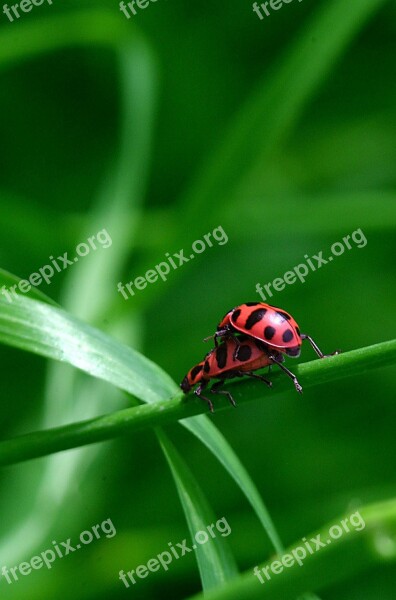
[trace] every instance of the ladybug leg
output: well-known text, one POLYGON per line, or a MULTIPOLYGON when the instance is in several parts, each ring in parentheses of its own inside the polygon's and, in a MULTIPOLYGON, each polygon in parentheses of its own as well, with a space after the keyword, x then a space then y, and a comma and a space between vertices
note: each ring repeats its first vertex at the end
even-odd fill
POLYGON ((211 336, 206 337, 203 341, 205 342, 209 340, 210 339, 214 339, 215 347, 218 347, 218 338, 221 338, 226 337, 230 335, 230 330, 227 328, 222 328, 224 329, 220 329, 216 330, 215 334, 211 336))
POLYGON ((230 392, 226 390, 222 390, 218 389, 219 387, 223 382, 224 381, 218 381, 211 386, 210 392, 216 394, 221 394, 227 396, 228 399, 233 406, 236 407, 236 404, 230 392))
POLYGON ((236 371, 237 376, 241 377, 246 376, 248 376, 252 378, 258 379, 264 382, 268 387, 272 387, 272 382, 266 379, 266 378, 251 371, 236 371))
POLYGON ((234 337, 233 339, 234 339, 236 346, 233 355, 233 359, 234 361, 238 359, 238 355, 239 351, 241 345, 238 337, 234 337))
POLYGON ((283 370, 292 380, 295 386, 296 390, 300 393, 302 393, 302 387, 299 383, 295 375, 288 369, 282 364, 281 360, 276 358, 273 354, 269 354, 269 358, 283 370))
POLYGON ((203 341, 206 342, 212 339, 214 340, 215 347, 217 348, 218 346, 218 338, 220 338, 228 334, 227 333, 226 331, 220 330, 221 331, 216 331, 213 335, 205 337, 203 341))
POLYGON ((331 356, 339 354, 339 351, 337 350, 334 352, 330 354, 323 354, 321 350, 320 350, 318 346, 312 338, 312 337, 306 334, 301 334, 301 336, 300 336, 302 340, 307 339, 316 353, 320 358, 330 357, 331 356))
POLYGON ((198 386, 196 390, 194 390, 194 394, 198 397, 206 401, 209 407, 210 412, 214 413, 214 409, 213 404, 210 399, 205 396, 202 395, 202 393, 203 389, 207 386, 207 382, 205 381, 198 386))
POLYGON ((219 343, 218 344, 218 340, 219 336, 220 338, 222 337, 218 335, 218 332, 216 332, 213 337, 216 349, 218 347, 219 343))

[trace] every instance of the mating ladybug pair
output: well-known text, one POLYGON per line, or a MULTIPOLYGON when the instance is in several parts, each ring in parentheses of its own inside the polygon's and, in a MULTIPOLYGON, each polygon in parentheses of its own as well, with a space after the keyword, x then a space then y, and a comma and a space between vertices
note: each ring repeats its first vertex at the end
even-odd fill
POLYGON ((183 379, 180 386, 185 393, 191 391, 192 387, 199 384, 194 393, 208 403, 211 412, 213 412, 213 405, 210 399, 201 394, 211 379, 219 379, 210 389, 210 393, 226 395, 231 403, 235 406, 234 400, 229 391, 218 389, 224 380, 246 375, 264 381, 269 387, 273 384, 262 376, 252 372, 275 363, 291 378, 297 391, 301 394, 302 388, 294 374, 283 365, 284 359, 283 353, 291 357, 299 357, 303 340, 307 339, 317 354, 321 358, 339 353, 337 351, 330 355, 324 355, 311 337, 305 334, 301 334, 297 323, 287 312, 267 304, 254 302, 240 305, 227 312, 219 324, 213 337, 215 341, 215 347, 205 356, 204 360, 192 368, 183 379))

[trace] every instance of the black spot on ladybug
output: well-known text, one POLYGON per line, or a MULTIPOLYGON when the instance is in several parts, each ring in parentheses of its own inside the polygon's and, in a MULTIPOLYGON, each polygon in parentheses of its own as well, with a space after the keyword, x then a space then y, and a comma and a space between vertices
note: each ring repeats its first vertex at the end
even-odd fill
POLYGON ((227 360, 227 345, 225 344, 221 344, 216 350, 216 361, 219 368, 221 369, 225 367, 227 360))
POLYGON ((210 366, 208 360, 206 360, 204 364, 204 365, 203 369, 205 373, 209 373, 210 369, 210 366))
POLYGON ((249 307, 254 306, 256 306, 260 304, 261 303, 255 302, 249 302, 245 304, 245 305, 249 307))
POLYGON ((237 309, 232 313, 231 320, 234 324, 236 322, 241 313, 241 309, 237 309))
POLYGON ((244 362, 250 359, 252 353, 251 349, 249 345, 241 345, 239 348, 236 356, 237 360, 244 362))
POLYGON ((291 329, 287 329, 283 334, 282 336, 282 340, 286 343, 292 340, 293 338, 293 333, 291 329))
POLYGON ((249 316, 246 321, 245 328, 249 330, 257 323, 262 320, 264 316, 267 311, 267 309, 261 308, 253 311, 249 316))
POLYGON ((281 320, 290 320, 291 316, 286 313, 278 310, 278 311, 275 312, 283 319, 281 320))
POLYGON ((271 340, 275 334, 276 331, 274 327, 268 326, 264 328, 264 336, 267 340, 271 340))
POLYGON ((300 354, 300 347, 298 346, 295 347, 286 349, 286 355, 292 357, 298 357, 300 354))
POLYGON ((190 373, 190 376, 192 380, 194 380, 198 374, 202 371, 203 367, 202 364, 201 364, 194 366, 190 373))

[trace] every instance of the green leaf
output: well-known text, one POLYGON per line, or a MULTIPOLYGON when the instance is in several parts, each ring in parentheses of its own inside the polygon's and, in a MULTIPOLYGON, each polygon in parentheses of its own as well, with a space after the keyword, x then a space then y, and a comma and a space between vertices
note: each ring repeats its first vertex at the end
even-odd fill
POLYGON ((142 355, 60 309, 25 297, 21 297, 10 305, 5 299, 0 299, 0 341, 40 355, 70 364, 83 371, 110 383, 146 402, 154 402, 174 395, 178 388, 168 375, 157 366, 142 355))
MULTIPOLYGON (((196 533, 200 531, 207 531, 207 527, 215 523, 216 519, 205 497, 196 480, 181 457, 165 434, 159 430, 155 430, 173 475, 179 496, 187 521, 191 537, 194 543, 196 533)), ((207 543, 196 543, 196 555, 204 591, 212 589, 237 576, 238 572, 234 559, 224 538, 217 532, 213 530, 217 535, 213 538, 209 535, 207 543)))

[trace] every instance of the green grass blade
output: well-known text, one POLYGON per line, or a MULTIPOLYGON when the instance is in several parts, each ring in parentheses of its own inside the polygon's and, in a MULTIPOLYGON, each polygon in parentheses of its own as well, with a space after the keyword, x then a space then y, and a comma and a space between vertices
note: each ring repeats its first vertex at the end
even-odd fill
MULTIPOLYGON (((22 279, 15 275, 5 270, 0 268, 0 291, 2 295, 2 299, 8 302, 8 295, 12 298, 11 299, 10 303, 12 303, 14 295, 12 291, 10 291, 12 287, 19 284, 22 279), (6 290, 1 291, 1 287, 5 286, 6 290), (5 292, 9 292, 7 296, 5 292)), ((38 289, 31 285, 31 289, 24 295, 27 297, 41 301, 49 304, 53 306, 58 306, 58 304, 53 300, 38 289)), ((18 290, 19 295, 23 294, 18 290)))
MULTIPOLYGON (((28 434, 0 442, 0 464, 4 465, 17 463, 31 458, 109 439, 126 433, 160 426, 180 420, 185 424, 185 419, 207 412, 207 406, 200 400, 193 397, 187 398, 180 392, 172 399, 118 411, 111 414, 66 426, 28 434)), ((372 370, 394 364, 396 360, 396 339, 335 356, 328 360, 319 359, 298 365, 294 370, 304 388, 316 386, 340 379, 368 372, 372 370)), ((253 400, 265 401, 268 396, 268 392, 261 382, 251 382, 247 380, 228 386, 238 403, 238 410, 244 404, 253 400)), ((275 383, 270 396, 292 390, 289 380, 282 374, 271 373, 268 377, 275 383)), ((234 410, 228 401, 219 397, 216 401, 216 413, 221 410, 234 410)))
MULTIPOLYGON (((197 531, 206 531, 208 526, 217 521, 201 489, 193 475, 171 442, 162 431, 156 430, 157 435, 173 476, 188 525, 192 541, 197 531)), ((225 540, 221 535, 217 534, 213 539, 210 535, 207 542, 203 544, 196 543, 196 555, 204 592, 216 587, 237 576, 238 572, 234 559, 225 540)))
POLYGON ((61 309, 28 298, 22 297, 10 304, 4 299, 0 299, 0 342, 56 360, 66 362, 87 373, 110 383, 147 402, 162 400, 175 394, 177 387, 170 377, 156 365, 140 354, 98 330, 84 323, 61 309))
POLYGON ((283 550, 283 546, 269 513, 256 487, 245 468, 232 448, 222 434, 206 416, 202 415, 194 418, 183 421, 183 425, 190 431, 210 450, 232 477, 243 492, 253 508, 269 538, 275 550, 280 554, 283 550))
MULTIPOLYGON (((113 322, 111 306, 118 296, 117 285, 129 257, 131 245, 138 230, 143 210, 144 193, 149 169, 152 126, 156 100, 156 81, 155 62, 150 50, 137 35, 129 44, 122 44, 117 53, 119 63, 120 79, 125 83, 121 92, 122 115, 120 148, 117 153, 116 165, 105 180, 96 201, 95 206, 81 239, 85 239, 91 234, 105 227, 114 238, 114 242, 106 252, 97 253, 92 256, 93 260, 81 262, 78 272, 74 272, 66 283, 62 304, 74 314, 91 323, 102 323, 103 319, 113 322), (92 295, 92 289, 99 291, 92 295)), ((127 308, 129 318, 133 309, 130 305, 127 308)))

